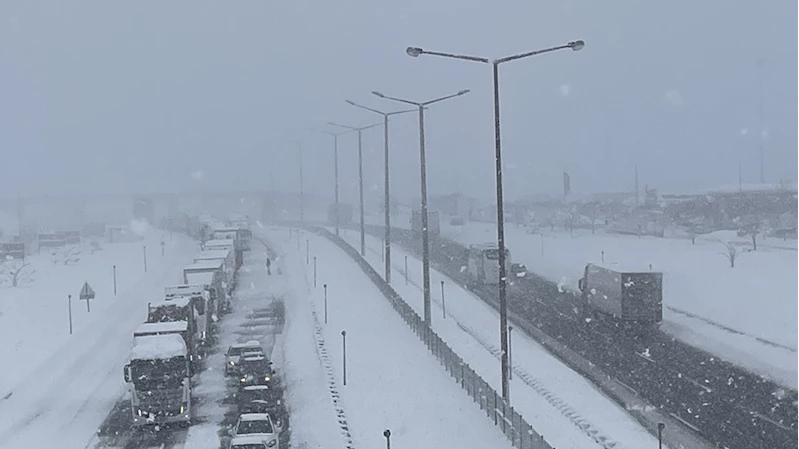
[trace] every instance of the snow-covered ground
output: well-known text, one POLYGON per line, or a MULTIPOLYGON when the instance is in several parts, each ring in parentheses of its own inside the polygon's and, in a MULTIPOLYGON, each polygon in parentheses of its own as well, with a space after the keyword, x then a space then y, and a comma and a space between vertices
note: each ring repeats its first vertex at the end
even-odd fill
POLYGON ((286 299, 287 319, 285 338, 287 401, 292 418, 292 447, 341 447, 351 441, 355 447, 385 447, 384 429, 391 429, 391 447, 403 448, 484 447, 511 447, 500 431, 458 386, 406 325, 358 266, 342 251, 326 239, 307 232, 300 234, 301 245, 298 251, 296 237, 288 242, 286 229, 269 231, 268 236, 283 256, 279 262, 287 274, 285 287, 290 296, 286 299), (313 283, 313 263, 305 264, 305 239, 310 244, 310 255, 317 258, 317 287, 313 283), (343 362, 342 331, 346 331, 347 385, 343 385, 343 362), (324 323, 324 284, 328 284, 328 324, 324 323), (330 429, 326 422, 346 423, 346 429, 330 429))
MULTIPOLYGON (((573 233, 543 229, 541 234, 528 234, 525 227, 507 225, 505 231, 506 242, 514 261, 524 263, 530 271, 556 282, 565 289, 577 292, 577 282, 586 263, 603 261, 648 270, 651 263, 652 270, 664 272, 664 317, 663 330, 688 343, 706 350, 756 373, 764 375, 785 386, 797 389, 797 253, 793 248, 796 244, 772 238, 761 239, 757 251, 747 251, 751 246, 747 238, 736 236, 734 232, 721 232, 698 237, 693 245, 690 240, 618 235, 578 230, 573 233), (740 245, 738 258, 733 269, 723 253, 727 251, 722 241, 733 241, 740 245)), ((496 225, 488 223, 470 222, 463 226, 452 226, 442 219, 441 230, 443 236, 465 244, 496 241, 496 225)), ((395 226, 409 228, 407 216, 394 218, 395 226)), ((379 224, 381 217, 370 217, 370 221, 379 224)))
MULTIPOLYGON (((656 447, 657 441, 619 406, 601 393, 588 381, 563 364, 524 333, 512 333, 511 359, 513 367, 513 378, 510 385, 511 402, 527 421, 556 448, 617 448, 656 447)), ((432 317, 433 329, 484 379, 496 390, 500 391, 499 350, 499 317, 494 309, 437 271, 431 270, 431 281, 433 309, 432 317), (441 299, 441 281, 444 281, 444 308, 441 299)), ((423 314, 421 261, 395 245, 392 249, 392 286, 419 314, 423 314), (408 284, 404 283, 404 259, 407 255, 408 263, 408 284)), ((367 261, 381 274, 384 269, 380 239, 367 235, 367 261)), ((349 231, 342 237, 352 245, 358 248, 359 234, 349 231)))
POLYGON ((121 369, 128 356, 134 329, 146 319, 146 302, 162 296, 164 286, 179 282, 182 268, 198 250, 196 244, 184 236, 166 234, 165 257, 160 254, 161 231, 147 231, 140 242, 110 244, 91 256, 85 250, 76 266, 53 265, 49 258, 31 257, 37 271, 34 283, 26 287, 0 289, 0 355, 3 367, 0 387, 0 448, 37 447, 84 447, 92 438, 101 423, 125 390, 121 369), (84 281, 88 281, 97 294, 89 312, 77 296, 84 281), (69 335, 67 296, 72 293, 73 335, 69 335), (112 267, 116 263, 118 271, 117 297, 113 296, 112 267), (148 271, 144 274, 142 247, 145 243, 148 248, 148 271))

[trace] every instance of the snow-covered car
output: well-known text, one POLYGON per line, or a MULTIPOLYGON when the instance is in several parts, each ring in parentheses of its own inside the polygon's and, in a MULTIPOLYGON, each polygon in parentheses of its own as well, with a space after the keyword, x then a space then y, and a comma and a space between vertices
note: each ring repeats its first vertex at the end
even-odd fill
POLYGON ((259 342, 255 340, 251 340, 244 343, 237 343, 230 346, 225 356, 225 375, 238 374, 238 365, 244 353, 253 352, 259 352, 263 355, 263 350, 259 342))
POLYGON ((272 367, 272 362, 262 355, 249 357, 242 357, 237 364, 239 372, 239 388, 242 389, 245 387, 253 385, 273 385, 272 378, 276 371, 272 367))
POLYGON ((232 435, 231 448, 233 444, 238 438, 251 438, 263 444, 268 448, 275 449, 279 449, 279 434, 282 429, 275 424, 269 414, 265 413, 252 413, 240 415, 235 427, 233 428, 232 435))
POLYGON ((243 388, 236 396, 237 413, 241 414, 254 413, 269 413, 276 425, 280 426, 282 422, 286 419, 286 409, 282 402, 280 393, 277 389, 270 385, 253 385, 243 388))

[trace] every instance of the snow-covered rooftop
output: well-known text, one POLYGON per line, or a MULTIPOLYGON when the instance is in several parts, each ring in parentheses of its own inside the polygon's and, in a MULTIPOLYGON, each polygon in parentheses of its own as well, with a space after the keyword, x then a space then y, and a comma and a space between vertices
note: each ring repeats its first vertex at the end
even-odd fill
POLYGON ((180 335, 173 334, 167 335, 141 336, 134 338, 134 345, 131 351, 131 360, 146 360, 169 359, 174 357, 185 356, 187 352, 186 343, 180 335))
POLYGON ((205 260, 200 262, 196 262, 184 267, 184 271, 195 270, 193 271, 204 270, 210 270, 219 269, 222 267, 223 261, 219 260, 205 260))
POLYGON ((210 272, 193 272, 189 273, 186 273, 186 278, 191 283, 195 283, 203 285, 210 285, 214 280, 214 273, 210 272))
POLYGON ((245 414, 241 414, 239 418, 240 421, 268 421, 270 418, 267 413, 247 413, 245 414))
POLYGON ((226 247, 228 246, 232 248, 234 245, 234 239, 215 239, 206 241, 203 245, 204 248, 219 247, 226 247))
POLYGON ((162 300, 154 301, 149 304, 150 308, 153 308, 163 306, 168 306, 185 307, 190 304, 190 297, 172 297, 162 300))
POLYGON ((141 324, 134 332, 134 336, 138 336, 135 334, 162 333, 170 333, 183 332, 188 329, 188 323, 185 321, 176 321, 174 322, 163 322, 151 323, 149 322, 141 324))
POLYGON ((204 250, 194 257, 195 263, 199 261, 206 260, 225 259, 229 257, 230 251, 229 249, 210 249, 208 250, 204 250))
POLYGON ((654 272, 658 270, 650 269, 648 264, 643 264, 639 265, 637 264, 609 262, 604 263, 590 262, 592 265, 609 270, 621 273, 635 273, 654 272))

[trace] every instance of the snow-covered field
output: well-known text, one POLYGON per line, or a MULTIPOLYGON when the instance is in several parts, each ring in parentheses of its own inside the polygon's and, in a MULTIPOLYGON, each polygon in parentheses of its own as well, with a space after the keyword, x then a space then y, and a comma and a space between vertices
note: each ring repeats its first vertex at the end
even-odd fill
POLYGON ((351 440, 355 447, 385 447, 384 429, 390 429, 392 447, 404 448, 483 447, 511 447, 500 431, 458 386, 406 325, 358 266, 340 249, 322 237, 303 231, 298 252, 296 240, 287 241, 288 233, 284 229, 269 232, 268 236, 284 256, 280 261, 288 274, 286 288, 292 292, 287 300, 286 351, 287 402, 292 418, 292 447, 341 447, 351 440), (317 287, 313 287, 313 264, 305 264, 305 239, 309 241, 311 257, 317 257, 317 287), (346 331, 347 385, 343 381, 343 352, 341 331, 346 331), (328 284, 328 324, 324 324, 324 284, 328 284), (347 431, 338 429, 335 439, 327 423, 346 423, 347 431))
MULTIPOLYGON (((661 329, 690 344, 704 349, 791 388, 797 388, 797 252, 791 248, 796 244, 772 238, 762 239, 757 251, 747 251, 747 237, 736 237, 734 232, 722 232, 698 237, 693 245, 690 240, 627 236, 579 230, 573 232, 542 230, 542 234, 528 234, 525 228, 509 224, 506 228, 506 242, 514 261, 524 263, 530 271, 556 282, 565 289, 577 292, 577 282, 586 263, 603 261, 648 270, 651 263, 652 270, 664 272, 664 322, 661 329), (740 245, 738 258, 733 269, 723 253, 727 251, 722 241, 733 241, 740 245)), ((442 235, 465 244, 497 241, 495 224, 471 222, 463 226, 451 226, 445 221, 441 223, 442 235)), ((409 228, 407 217, 401 216, 394 219, 397 227, 409 228)), ((379 224, 379 217, 370 217, 370 221, 379 224)))
POLYGON ((183 236, 166 234, 165 257, 160 254, 161 231, 145 231, 140 242, 110 244, 93 255, 84 251, 78 264, 68 266, 51 264, 49 257, 31 257, 37 272, 34 282, 30 286, 0 289, 0 355, 3 361, 0 382, 0 447, 11 448, 38 446, 61 447, 84 447, 125 390, 121 368, 128 357, 133 331, 146 317, 146 302, 163 295, 163 286, 179 282, 181 271, 198 249, 195 243, 183 236), (97 294, 89 313, 77 296, 84 281, 88 281, 97 294), (69 334, 67 294, 72 294, 73 335, 69 334), (112 267, 116 263, 118 272, 118 295, 113 296, 112 267), (144 274, 142 247, 148 246, 148 271, 144 274))
MULTIPOLYGON (((513 333, 511 359, 513 366, 513 379, 510 386, 512 403, 525 419, 556 448, 628 448, 657 446, 657 441, 621 408, 598 391, 593 385, 559 361, 524 333, 513 333)), ((433 329, 496 390, 500 390, 498 329, 499 320, 497 312, 478 298, 433 269, 431 276, 433 310, 432 317, 433 329), (441 300, 441 281, 444 281, 445 308, 441 300)), ((423 314, 421 262, 411 254, 396 246, 392 248, 393 257, 392 286, 419 314, 423 314), (404 259, 408 257, 408 284, 404 278, 404 259)), ((379 238, 367 236, 367 260, 379 273, 384 271, 379 238)), ((342 237, 356 248, 359 244, 359 234, 348 230, 342 237)))

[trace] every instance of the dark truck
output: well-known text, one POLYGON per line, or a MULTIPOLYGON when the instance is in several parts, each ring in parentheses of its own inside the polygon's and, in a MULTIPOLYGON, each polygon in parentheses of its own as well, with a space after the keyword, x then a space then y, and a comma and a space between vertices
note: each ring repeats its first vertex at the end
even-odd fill
POLYGON ((626 324, 657 327, 662 320, 662 273, 649 271, 625 270, 612 265, 602 265, 590 263, 585 267, 584 276, 579 282, 579 288, 582 293, 583 304, 587 310, 589 317, 597 312, 610 317, 614 320, 626 324))

